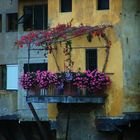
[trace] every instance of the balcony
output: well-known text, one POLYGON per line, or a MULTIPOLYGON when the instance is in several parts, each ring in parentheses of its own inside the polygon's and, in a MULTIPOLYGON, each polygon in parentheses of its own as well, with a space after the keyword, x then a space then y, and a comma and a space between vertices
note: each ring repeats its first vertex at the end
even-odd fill
POLYGON ((104 104, 105 102, 106 94, 100 93, 98 94, 90 93, 85 89, 80 89, 76 87, 75 87, 69 83, 70 84, 65 84, 63 89, 59 89, 54 86, 51 87, 47 89, 43 89, 35 88, 31 90, 28 90, 27 93, 26 101, 28 102, 41 103, 89 103, 100 104, 104 104))

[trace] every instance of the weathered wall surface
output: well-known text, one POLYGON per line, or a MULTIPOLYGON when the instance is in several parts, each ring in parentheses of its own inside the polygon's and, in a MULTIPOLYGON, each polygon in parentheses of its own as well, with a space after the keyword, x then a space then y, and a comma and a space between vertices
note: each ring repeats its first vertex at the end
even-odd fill
MULTIPOLYGON (((107 37, 111 40, 112 44, 110 51, 109 61, 107 66, 106 73, 111 73, 109 76, 111 77, 112 83, 109 90, 107 91, 109 96, 106 103, 105 108, 106 115, 111 116, 121 115, 122 111, 123 86, 123 77, 122 56, 122 51, 121 44, 119 36, 121 31, 120 25, 121 21, 120 17, 121 7, 121 0, 115 1, 110 0, 110 9, 108 10, 97 10, 96 6, 98 1, 94 0, 82 0, 82 5, 79 0, 73 0, 72 7, 72 12, 61 13, 59 9, 60 9, 59 0, 49 0, 48 3, 49 23, 50 21, 51 26, 57 25, 59 23, 68 23, 72 18, 73 20, 72 24, 78 26, 81 22, 85 25, 96 25, 104 23, 110 23, 114 26, 113 29, 108 30, 106 31, 107 37)), ((82 71, 85 70, 85 48, 78 48, 80 49, 73 49, 72 52, 72 59, 74 62, 74 66, 72 70, 77 71, 80 67, 82 71)), ((104 41, 99 39, 95 37, 91 43, 87 42, 86 36, 83 36, 72 40, 72 47, 86 47, 86 48, 93 47, 104 46, 104 41)), ((64 61, 65 57, 63 53, 63 48, 59 47, 59 44, 58 47, 56 54, 57 60, 61 70, 64 70, 64 61)), ((101 72, 104 62, 105 58, 105 49, 98 49, 98 68, 101 72)), ((57 71, 57 68, 55 64, 54 59, 51 54, 49 56, 48 54, 48 59, 49 65, 48 63, 49 70, 53 71, 57 71)), ((58 111, 55 110, 55 105, 51 106, 50 104, 49 106, 49 114, 51 119, 56 117, 52 115, 57 115, 53 113, 58 111)))
POLYGON ((125 91, 124 96, 124 104, 123 111, 126 112, 139 112, 140 110, 140 38, 139 40, 140 32, 140 1, 138 0, 132 0, 134 1, 127 0, 123 0, 123 2, 122 9, 123 9, 121 17, 122 21, 122 33, 121 38, 122 36, 122 42, 124 65, 124 87, 125 91))
MULTIPOLYGON (((85 109, 87 112, 87 108, 82 108, 78 111, 71 114, 70 124, 69 129, 69 139, 73 140, 78 139, 86 139, 91 140, 95 139, 99 140, 102 139, 107 140, 117 139, 116 134, 105 134, 97 132, 95 126, 94 119, 96 115, 117 116, 122 116, 123 88, 123 63, 121 42, 120 38, 121 32, 121 20, 120 16, 122 5, 122 1, 120 0, 115 1, 111 0, 110 3, 110 10, 102 10, 100 11, 96 9, 97 1, 95 0, 82 0, 82 2, 78 0, 73 0, 72 7, 72 12, 65 13, 61 13, 60 10, 59 0, 49 0, 48 5, 49 21, 51 26, 55 26, 59 23, 68 23, 72 18, 73 20, 72 24, 78 26, 81 22, 85 25, 96 25, 104 23, 111 23, 113 26, 113 28, 106 31, 107 37, 111 40, 112 44, 110 50, 110 54, 108 63, 106 73, 110 73, 109 75, 112 81, 111 85, 108 91, 107 90, 108 96, 105 105, 101 107, 97 107, 97 106, 88 112, 84 113, 85 109)), ((85 56, 85 49, 88 48, 95 48, 99 46, 104 46, 105 42, 102 39, 100 40, 97 38, 95 36, 90 44, 87 40, 85 35, 72 40, 72 47, 78 48, 72 50, 72 59, 74 62, 73 70, 76 71, 81 67, 81 71, 84 71, 86 67, 85 56), (80 48, 84 46, 85 48, 80 48)), ((61 139, 65 139, 67 114, 68 113, 64 112, 62 107, 58 112, 56 105, 48 105, 48 114, 50 119, 54 119, 57 115, 57 138, 61 140, 61 139)), ((63 53, 63 48, 58 46, 58 48, 55 54, 59 65, 61 70, 64 70, 64 61, 65 57, 63 53)), ((100 71, 102 70, 106 54, 105 49, 98 48, 98 70, 100 71)), ((57 67, 56 67, 54 59, 50 53, 48 57, 48 66, 49 70, 53 71, 57 71, 57 67)))
POLYGON ((0 116, 13 115, 17 115, 17 92, 8 92, 0 91, 0 116))
POLYGON ((9 1, 8 0, 4 1, 0 1, 0 14, 2 14, 2 32, 0 32, 0 51, 1 49, 0 54, 0 64, 17 64, 18 60, 17 62, 17 55, 18 55, 17 51, 18 51, 16 46, 15 48, 15 43, 17 39, 17 32, 6 32, 6 24, 7 26, 6 19, 6 14, 9 13, 17 13, 18 11, 18 0, 9 1))

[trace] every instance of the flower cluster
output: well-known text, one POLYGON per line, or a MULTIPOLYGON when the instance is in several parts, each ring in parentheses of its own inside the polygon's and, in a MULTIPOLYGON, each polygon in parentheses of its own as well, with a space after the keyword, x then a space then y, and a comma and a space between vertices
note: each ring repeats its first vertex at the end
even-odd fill
POLYGON ((88 70, 83 73, 79 73, 75 74, 75 76, 73 80, 73 85, 75 85, 80 88, 85 88, 90 92, 96 92, 100 91, 104 89, 110 84, 110 80, 108 76, 103 73, 99 72, 96 70, 92 71, 88 70))
POLYGON ((37 70, 36 75, 37 82, 40 88, 42 88, 47 89, 50 85, 57 84, 58 83, 56 74, 52 73, 48 71, 38 71, 37 70))
POLYGON ((36 74, 35 72, 28 72, 26 73, 21 75, 20 81, 20 85, 21 85, 23 89, 30 89, 34 87, 34 85, 35 87, 37 83, 36 74))
POLYGON ((91 94, 93 91, 93 93, 101 91, 107 87, 110 83, 110 80, 108 76, 103 73, 96 71, 98 70, 90 71, 88 70, 84 72, 66 72, 56 73, 52 73, 48 71, 44 71, 30 72, 27 73, 22 75, 20 81, 20 83, 24 90, 25 89, 30 89, 33 87, 37 86, 41 89, 46 89, 52 85, 57 85, 55 86, 59 89, 63 89, 65 84, 70 83, 72 83, 73 86, 81 89, 84 88, 88 90, 91 94))
POLYGON ((22 88, 26 90, 29 89, 36 87, 39 87, 41 89, 47 89, 50 85, 55 84, 57 84, 57 79, 56 74, 46 71, 39 71, 35 72, 28 72, 22 75, 21 76, 20 80, 20 84, 22 87, 22 88))
POLYGON ((30 32, 27 34, 21 37, 16 43, 16 45, 20 48, 24 47, 24 45, 33 44, 38 47, 41 46, 43 46, 45 49, 52 50, 52 46, 50 45, 56 45, 56 43, 67 42, 68 39, 69 41, 71 37, 72 38, 87 34, 94 35, 100 37, 105 37, 104 31, 107 27, 108 28, 112 27, 112 25, 102 24, 103 25, 93 26, 87 26, 82 24, 78 26, 72 26, 71 21, 70 23, 64 24, 59 24, 55 27, 51 28, 47 28, 49 29, 45 31, 36 31, 30 32))

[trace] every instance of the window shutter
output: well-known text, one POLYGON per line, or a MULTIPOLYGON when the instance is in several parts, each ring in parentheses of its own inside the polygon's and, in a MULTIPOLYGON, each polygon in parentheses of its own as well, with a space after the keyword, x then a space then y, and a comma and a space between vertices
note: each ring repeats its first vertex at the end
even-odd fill
POLYGON ((88 70, 92 70, 97 69, 97 49, 86 49, 86 69, 88 70))

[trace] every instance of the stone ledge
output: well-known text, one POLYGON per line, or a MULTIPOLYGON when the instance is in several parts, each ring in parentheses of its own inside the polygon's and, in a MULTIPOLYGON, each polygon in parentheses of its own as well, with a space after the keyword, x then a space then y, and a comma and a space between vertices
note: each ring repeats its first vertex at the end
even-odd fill
POLYGON ((78 97, 74 96, 76 97, 68 96, 37 96, 39 97, 35 96, 29 96, 25 98, 27 99, 26 100, 27 102, 42 103, 91 103, 100 104, 104 104, 105 102, 105 97, 97 96, 78 97))
POLYGON ((126 112, 128 113, 124 113, 124 116, 116 117, 112 117, 100 116, 96 117, 95 121, 96 127, 98 131, 121 131, 120 127, 124 126, 129 127, 131 127, 130 123, 131 124, 137 121, 139 121, 140 123, 140 112, 132 113, 126 112))

